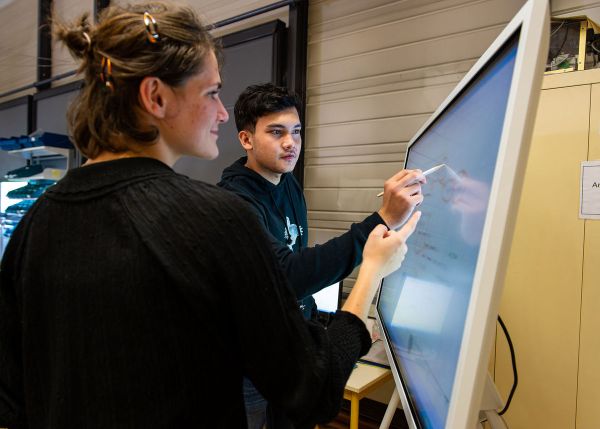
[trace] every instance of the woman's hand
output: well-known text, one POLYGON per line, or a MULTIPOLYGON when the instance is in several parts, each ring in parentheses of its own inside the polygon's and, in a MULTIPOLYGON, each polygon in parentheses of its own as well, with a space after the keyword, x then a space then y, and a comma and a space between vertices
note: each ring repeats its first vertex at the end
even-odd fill
POLYGON ((389 230, 383 225, 378 225, 370 234, 363 251, 363 262, 360 269, 357 280, 342 310, 353 313, 364 321, 366 321, 371 304, 382 278, 399 268, 407 251, 406 241, 414 231, 419 220, 421 213, 416 211, 399 231, 389 230))
POLYGON ((415 212, 399 231, 388 230, 384 225, 378 225, 370 234, 363 250, 363 265, 370 265, 374 272, 379 278, 383 278, 398 269, 403 261, 408 248, 406 242, 415 229, 421 214, 420 212, 415 212))

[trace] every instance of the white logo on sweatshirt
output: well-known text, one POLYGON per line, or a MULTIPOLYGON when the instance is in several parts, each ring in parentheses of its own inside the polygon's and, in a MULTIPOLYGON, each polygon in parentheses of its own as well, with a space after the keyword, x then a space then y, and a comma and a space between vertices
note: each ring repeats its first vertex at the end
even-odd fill
POLYGON ((287 227, 284 231, 284 237, 288 243, 287 245, 290 250, 293 250, 293 247, 298 237, 299 236, 303 235, 303 231, 302 226, 298 226, 290 223, 290 219, 286 216, 287 227), (289 237, 288 234, 288 229, 289 231, 289 237))

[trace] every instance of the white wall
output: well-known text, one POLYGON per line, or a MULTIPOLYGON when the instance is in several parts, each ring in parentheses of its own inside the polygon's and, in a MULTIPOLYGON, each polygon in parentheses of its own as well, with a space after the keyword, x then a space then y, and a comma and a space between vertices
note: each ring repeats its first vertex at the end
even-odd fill
POLYGON ((550 0, 552 13, 552 16, 561 17, 575 16, 586 15, 595 22, 600 23, 600 1, 580 0, 550 0))
MULTIPOLYGON (((14 0, 2 2, 0 8, 0 93, 1 93, 35 82, 37 75, 37 0, 14 0)), ((0 102, 5 101, 0 98, 0 102)))

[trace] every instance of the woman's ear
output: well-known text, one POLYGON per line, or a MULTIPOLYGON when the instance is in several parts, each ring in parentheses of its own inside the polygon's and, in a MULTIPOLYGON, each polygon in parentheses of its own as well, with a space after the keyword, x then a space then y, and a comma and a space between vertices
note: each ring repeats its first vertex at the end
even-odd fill
POLYGON ((157 77, 145 77, 140 84, 139 91, 140 104, 144 111, 145 111, 155 118, 162 119, 166 117, 167 111, 168 98, 170 94, 168 94, 169 87, 157 77))
POLYGON ((243 130, 238 133, 238 138, 244 150, 248 151, 253 149, 253 146, 252 135, 249 131, 245 130, 243 130))

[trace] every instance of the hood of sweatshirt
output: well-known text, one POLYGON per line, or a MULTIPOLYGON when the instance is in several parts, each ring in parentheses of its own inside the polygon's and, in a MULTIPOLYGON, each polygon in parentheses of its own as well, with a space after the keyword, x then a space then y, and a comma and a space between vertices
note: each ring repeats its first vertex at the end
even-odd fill
POLYGON ((255 195, 267 194, 280 186, 286 175, 282 175, 282 179, 277 186, 264 178, 256 172, 245 166, 247 162, 247 157, 242 157, 222 171, 221 181, 217 185, 221 187, 226 187, 231 184, 234 183, 250 191, 255 195))
POLYGON ((294 176, 290 173, 282 174, 279 184, 272 183, 254 171, 246 167, 247 157, 242 157, 223 171, 219 186, 234 192, 252 204, 259 213, 267 230, 294 251, 307 246, 307 233, 306 206, 301 188, 294 176))

